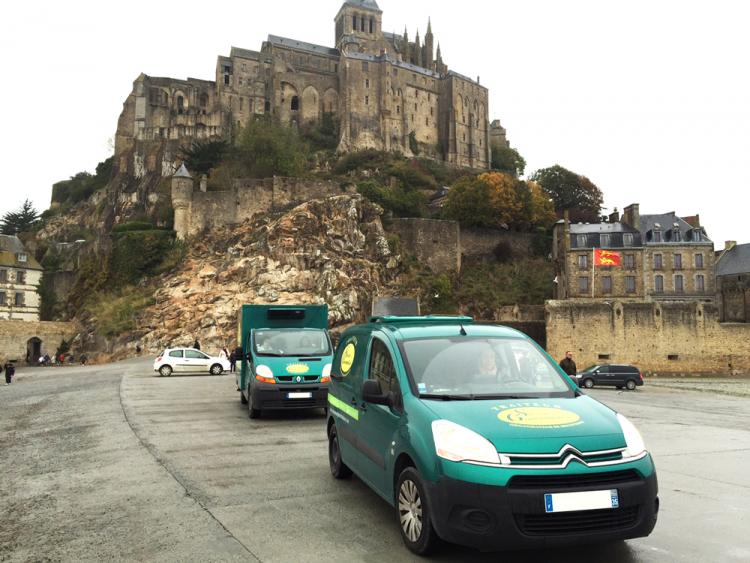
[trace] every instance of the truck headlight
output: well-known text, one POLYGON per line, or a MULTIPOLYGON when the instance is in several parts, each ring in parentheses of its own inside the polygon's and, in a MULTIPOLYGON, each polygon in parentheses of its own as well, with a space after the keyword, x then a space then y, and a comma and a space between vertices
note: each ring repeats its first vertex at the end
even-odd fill
POLYGON ((332 365, 330 364, 326 364, 322 370, 321 383, 329 383, 331 380, 330 376, 331 372, 332 365))
POLYGON ((459 462, 476 462, 492 464, 497 464, 499 460, 498 452, 491 442, 471 430, 446 420, 432 421, 432 431, 437 455, 444 459, 459 462))
POLYGON ((255 379, 260 382, 270 384, 276 384, 272 371, 268 366, 264 365, 258 365, 255 370, 255 379))
POLYGON ((617 418, 622 430, 626 443, 626 449, 622 455, 627 458, 639 456, 646 451, 645 443, 641 435, 634 425, 624 416, 617 412, 617 418))

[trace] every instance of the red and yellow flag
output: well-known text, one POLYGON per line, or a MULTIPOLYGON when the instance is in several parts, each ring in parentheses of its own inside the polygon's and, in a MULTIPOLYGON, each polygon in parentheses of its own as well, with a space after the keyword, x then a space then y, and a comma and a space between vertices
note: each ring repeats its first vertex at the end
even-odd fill
POLYGON ((596 249, 594 252, 594 262, 596 266, 604 267, 613 266, 621 266, 621 254, 617 252, 607 251, 609 250, 596 249))

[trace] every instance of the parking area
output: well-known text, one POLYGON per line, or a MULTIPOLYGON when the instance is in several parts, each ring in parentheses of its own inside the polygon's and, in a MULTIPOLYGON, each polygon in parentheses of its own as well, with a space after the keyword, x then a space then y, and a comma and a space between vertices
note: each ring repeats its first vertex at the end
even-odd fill
MULTIPOLYGON (((21 420, 2 419, 0 444, 19 457, 16 464, 3 455, 0 468, 6 475, 14 467, 23 474, 12 476, 10 485, 0 485, 0 507, 23 498, 24 512, 12 538, 0 531, 0 559, 25 560, 36 549, 50 549, 41 537, 58 529, 62 507, 81 505, 84 511, 65 513, 67 534, 57 534, 63 559, 120 557, 156 560, 366 561, 411 561, 415 558, 403 546, 391 508, 357 479, 337 482, 329 476, 323 412, 278 415, 250 421, 235 389, 233 376, 191 376, 155 377, 145 361, 118 366, 67 370, 63 376, 31 373, 3 391, 0 402, 16 413, 33 403, 56 404, 55 409, 38 408, 21 420), (99 506, 95 502, 54 496, 114 495, 106 487, 121 491, 108 510, 121 511, 118 519, 101 516, 115 533, 91 535, 99 506), (44 418, 64 412, 69 422, 87 404, 100 411, 96 419, 76 426, 77 438, 65 437, 65 429, 44 418), (47 441, 44 453, 30 446, 42 427, 53 424, 59 433, 47 441), (95 487, 64 485, 66 473, 69 481, 94 481, 95 487), (118 473, 119 479, 94 479, 99 471, 118 473), (122 501, 150 508, 130 511, 119 508, 122 501), (63 486, 47 491, 43 481, 52 477, 63 486), (33 503, 35 495, 48 499, 44 508, 33 503), (76 518, 87 521, 76 538, 76 518), (140 542, 140 551, 135 555, 127 542, 140 542), (69 392, 54 393, 64 383, 69 392)), ((613 544, 563 550, 513 553, 502 556, 505 561, 745 561, 750 559, 750 540, 745 532, 750 514, 750 400, 745 398, 647 384, 636 392, 594 388, 590 394, 626 415, 637 424, 655 458, 660 484, 661 509, 659 522, 651 537, 613 544)), ((496 561, 499 556, 447 545, 432 559, 438 561, 496 561)))

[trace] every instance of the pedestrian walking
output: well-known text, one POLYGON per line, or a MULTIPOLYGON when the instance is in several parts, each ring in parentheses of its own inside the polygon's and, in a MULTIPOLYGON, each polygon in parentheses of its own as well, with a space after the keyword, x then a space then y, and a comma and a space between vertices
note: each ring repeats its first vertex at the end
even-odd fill
POLYGON ((12 381, 15 374, 15 366, 9 359, 4 365, 6 385, 11 385, 12 381))
POLYGON ((201 349, 200 344, 197 338, 196 338, 192 347, 196 350, 200 350, 201 349))
POLYGON ((559 365, 567 375, 571 376, 575 376, 577 373, 577 368, 576 364, 573 360, 573 355, 571 351, 567 351, 564 360, 560 361, 559 365))
POLYGON ((236 372, 236 363, 237 359, 236 352, 233 350, 229 355, 230 369, 230 373, 232 373, 236 372))

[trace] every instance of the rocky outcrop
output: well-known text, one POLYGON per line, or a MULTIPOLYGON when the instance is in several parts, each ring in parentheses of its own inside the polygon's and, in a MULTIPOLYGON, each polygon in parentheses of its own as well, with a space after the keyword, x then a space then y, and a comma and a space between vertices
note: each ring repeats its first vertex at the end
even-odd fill
POLYGON ((145 351, 155 352, 168 346, 189 345, 198 337, 206 351, 217 351, 223 345, 230 347, 236 340, 237 314, 242 304, 263 303, 296 304, 328 303, 331 326, 339 326, 363 320, 369 314, 372 298, 378 293, 398 293, 401 258, 392 254, 380 220, 382 209, 357 195, 342 195, 325 199, 309 201, 280 216, 246 223, 236 227, 215 229, 203 237, 188 242, 189 249, 182 268, 155 281, 154 303, 139 315, 138 330, 120 337, 114 345, 115 356, 128 355, 138 342, 145 351))

